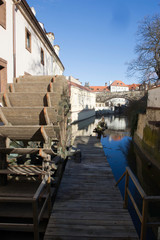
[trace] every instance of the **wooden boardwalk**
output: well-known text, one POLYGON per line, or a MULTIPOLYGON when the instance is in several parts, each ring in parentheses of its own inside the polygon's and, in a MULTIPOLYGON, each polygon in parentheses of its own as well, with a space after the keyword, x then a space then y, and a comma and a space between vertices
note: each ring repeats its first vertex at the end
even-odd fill
POLYGON ((138 239, 138 237, 130 216, 127 210, 123 208, 123 201, 118 187, 115 187, 115 181, 110 167, 107 161, 103 151, 102 145, 96 137, 77 137, 75 143, 82 152, 82 159, 80 163, 69 160, 66 167, 59 189, 44 238, 46 240, 93 240, 104 239, 115 240, 119 239, 123 240, 127 239, 134 240, 138 239))

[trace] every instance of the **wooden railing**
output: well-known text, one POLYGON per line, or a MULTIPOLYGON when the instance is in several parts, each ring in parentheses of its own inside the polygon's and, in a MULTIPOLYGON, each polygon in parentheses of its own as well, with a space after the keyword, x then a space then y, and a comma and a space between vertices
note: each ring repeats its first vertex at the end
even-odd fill
POLYGON ((48 178, 48 177, 43 179, 36 192, 32 198, 18 197, 0 197, 0 202, 25 203, 31 203, 32 205, 32 212, 33 222, 32 224, 24 223, 0 223, 0 229, 6 230, 8 229, 13 230, 18 229, 22 231, 23 228, 23 230, 27 230, 33 232, 34 232, 34 240, 39 240, 39 224, 43 216, 46 207, 48 207, 48 217, 50 216, 51 210, 51 195, 50 182, 48 178), (38 202, 42 197, 45 199, 40 209, 39 210, 38 202))
POLYGON ((160 196, 147 196, 146 194, 140 185, 133 173, 129 167, 126 167, 126 170, 117 182, 116 185, 116 187, 123 178, 125 175, 125 185, 124 204, 124 208, 128 208, 128 197, 129 197, 132 203, 139 218, 141 223, 141 227, 140 240, 146 240, 146 236, 147 226, 160 226, 160 222, 159 221, 155 222, 150 222, 150 220, 148 218, 148 208, 149 202, 160 202, 160 196), (130 190, 129 189, 129 179, 131 178, 135 186, 142 198, 142 214, 140 211, 134 199, 130 190))

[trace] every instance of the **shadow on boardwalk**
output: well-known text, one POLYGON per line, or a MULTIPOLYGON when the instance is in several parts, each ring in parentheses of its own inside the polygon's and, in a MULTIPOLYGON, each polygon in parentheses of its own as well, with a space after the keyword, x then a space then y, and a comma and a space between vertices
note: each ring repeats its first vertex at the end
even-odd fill
POLYGON ((75 145, 81 149, 82 155, 81 163, 76 162, 72 159, 68 160, 61 184, 60 185, 59 189, 49 222, 44 239, 47 240, 51 239, 58 240, 91 240, 106 239, 114 240, 119 239, 123 240, 127 239, 134 240, 138 239, 138 237, 127 209, 123 209, 123 203, 121 195, 118 188, 115 187, 115 181, 110 167, 107 161, 103 151, 102 145, 96 137, 77 137, 75 140, 75 145))

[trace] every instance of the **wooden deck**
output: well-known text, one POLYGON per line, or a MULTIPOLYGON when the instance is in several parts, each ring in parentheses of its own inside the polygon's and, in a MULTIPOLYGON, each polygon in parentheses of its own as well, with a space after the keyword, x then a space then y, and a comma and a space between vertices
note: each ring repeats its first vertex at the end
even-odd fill
POLYGON ((123 201, 118 187, 115 187, 115 180, 113 176, 112 171, 107 161, 103 151, 102 145, 96 137, 77 137, 75 143, 82 152, 82 159, 80 163, 76 162, 72 160, 68 160, 66 167, 52 211, 45 235, 44 240, 86 240, 93 240, 104 239, 115 240, 119 239, 123 240, 127 239, 134 240, 138 239, 138 237, 130 216, 127 210, 123 208, 123 201))

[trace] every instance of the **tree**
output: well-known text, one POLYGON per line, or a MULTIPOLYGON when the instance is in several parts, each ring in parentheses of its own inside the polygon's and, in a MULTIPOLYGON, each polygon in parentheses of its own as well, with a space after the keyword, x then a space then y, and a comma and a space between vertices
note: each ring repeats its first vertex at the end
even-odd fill
POLYGON ((129 75, 132 75, 137 73, 138 72, 140 73, 140 77, 142 82, 149 83, 157 83, 160 79, 160 15, 156 15, 152 17, 145 17, 143 21, 139 23, 139 27, 137 33, 138 38, 137 41, 138 42, 136 47, 135 50, 138 55, 137 59, 132 60, 129 64, 128 67, 128 71, 129 75))

